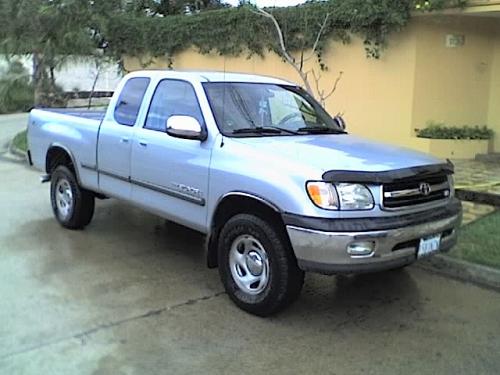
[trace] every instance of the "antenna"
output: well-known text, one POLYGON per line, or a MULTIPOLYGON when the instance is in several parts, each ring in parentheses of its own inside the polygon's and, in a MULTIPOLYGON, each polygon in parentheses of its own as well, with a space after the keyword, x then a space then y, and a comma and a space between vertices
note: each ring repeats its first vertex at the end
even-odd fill
MULTIPOLYGON (((226 101, 225 103, 226 93, 226 57, 224 54, 223 61, 223 90, 222 105, 223 109, 222 118, 222 126, 224 126, 225 122, 225 109, 226 101)), ((221 143, 220 147, 224 147, 224 136, 222 133, 221 138, 221 143)))

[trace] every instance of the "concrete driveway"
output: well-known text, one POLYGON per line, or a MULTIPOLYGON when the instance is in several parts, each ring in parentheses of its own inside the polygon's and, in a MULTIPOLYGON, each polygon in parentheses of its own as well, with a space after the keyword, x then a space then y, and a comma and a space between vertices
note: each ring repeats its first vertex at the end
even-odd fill
MULTIPOLYGON (((161 374, 225 373, 350 374, 498 374, 500 370, 500 294, 429 273, 413 266, 404 271, 354 277, 328 277, 308 274, 301 299, 289 309, 276 317, 264 319, 248 315, 234 306, 224 293, 216 270, 205 269, 202 248, 203 238, 197 234, 112 200, 98 202, 94 222, 84 231, 63 230, 52 217, 48 196, 48 184, 38 184, 38 174, 23 164, 13 162, 3 156, 0 161, 0 374, 161 374)), ((25 125, 25 117, 15 116, 0 120, 0 144, 25 125)))

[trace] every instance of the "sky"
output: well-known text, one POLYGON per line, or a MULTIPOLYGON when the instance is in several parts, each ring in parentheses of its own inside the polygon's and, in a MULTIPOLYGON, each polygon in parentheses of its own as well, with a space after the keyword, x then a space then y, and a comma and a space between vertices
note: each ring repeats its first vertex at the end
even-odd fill
MULTIPOLYGON (((255 4, 260 7, 266 7, 277 6, 281 7, 288 6, 294 6, 305 2, 305 0, 251 0, 251 3, 255 4)), ((234 6, 237 6, 239 2, 238 0, 226 0, 225 2, 234 6)))

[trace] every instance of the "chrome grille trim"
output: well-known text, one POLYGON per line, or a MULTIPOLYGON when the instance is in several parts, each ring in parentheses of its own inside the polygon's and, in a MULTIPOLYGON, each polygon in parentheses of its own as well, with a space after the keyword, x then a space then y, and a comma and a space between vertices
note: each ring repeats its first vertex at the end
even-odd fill
MULTIPOLYGON (((392 191, 383 193, 385 199, 386 198, 393 198, 404 197, 417 196, 421 195, 420 189, 419 188, 416 188, 412 189, 408 189, 392 191)), ((431 191, 431 193, 436 191, 443 190, 449 190, 449 184, 446 182, 444 182, 440 184, 430 185, 431 191)))
POLYGON ((417 176, 399 180, 397 182, 381 185, 381 208, 388 210, 396 210, 416 208, 426 205, 434 205, 438 203, 446 201, 452 194, 452 188, 447 175, 440 173, 429 176, 420 178, 417 176), (422 185, 425 185, 427 189, 423 192, 422 185))

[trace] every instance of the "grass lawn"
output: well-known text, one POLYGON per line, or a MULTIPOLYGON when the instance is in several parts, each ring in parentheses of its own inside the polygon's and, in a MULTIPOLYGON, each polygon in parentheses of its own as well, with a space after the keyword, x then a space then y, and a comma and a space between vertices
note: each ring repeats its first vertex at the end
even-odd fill
POLYGON ((14 146, 23 151, 26 151, 27 149, 27 131, 25 130, 16 135, 13 140, 13 142, 14 146))
POLYGON ((479 264, 497 268, 500 268, 500 210, 461 228, 459 232, 458 245, 450 251, 449 255, 453 257, 479 264))

